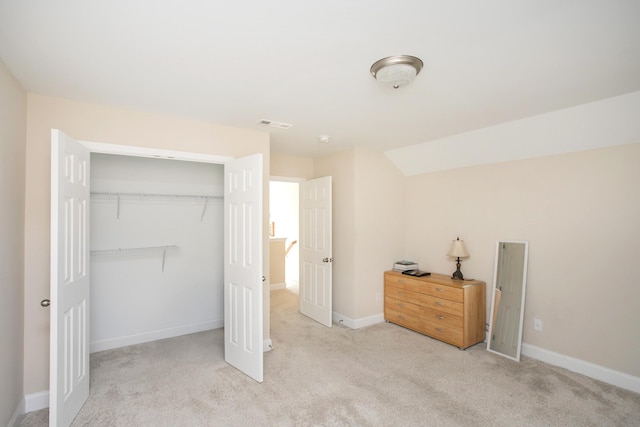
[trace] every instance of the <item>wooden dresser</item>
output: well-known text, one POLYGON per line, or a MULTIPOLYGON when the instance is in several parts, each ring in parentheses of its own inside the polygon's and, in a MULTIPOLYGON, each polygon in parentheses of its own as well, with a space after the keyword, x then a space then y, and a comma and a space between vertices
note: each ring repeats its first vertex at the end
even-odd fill
POLYGON ((485 307, 486 295, 484 282, 475 280, 452 280, 450 276, 437 274, 421 277, 408 276, 396 271, 386 271, 384 275, 385 298, 384 303, 384 316, 386 321, 394 323, 448 343, 463 349, 485 340, 485 307))

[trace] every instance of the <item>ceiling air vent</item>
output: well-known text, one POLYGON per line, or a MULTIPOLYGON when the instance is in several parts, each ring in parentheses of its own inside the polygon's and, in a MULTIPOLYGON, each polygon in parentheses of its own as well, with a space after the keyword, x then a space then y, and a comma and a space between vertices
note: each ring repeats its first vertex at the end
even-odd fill
POLYGON ((258 123, 265 125, 268 125, 272 127, 283 129, 288 129, 292 127, 294 125, 281 122, 271 120, 263 119, 258 123))

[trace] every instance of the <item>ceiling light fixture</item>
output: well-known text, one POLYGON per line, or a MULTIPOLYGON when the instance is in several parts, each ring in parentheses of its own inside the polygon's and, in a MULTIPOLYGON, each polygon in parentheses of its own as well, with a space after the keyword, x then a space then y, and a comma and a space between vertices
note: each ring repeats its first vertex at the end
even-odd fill
POLYGON ((409 85, 419 73, 423 67, 423 62, 419 58, 408 55, 399 55, 384 58, 377 61, 371 66, 370 71, 375 79, 384 85, 396 89, 409 85))

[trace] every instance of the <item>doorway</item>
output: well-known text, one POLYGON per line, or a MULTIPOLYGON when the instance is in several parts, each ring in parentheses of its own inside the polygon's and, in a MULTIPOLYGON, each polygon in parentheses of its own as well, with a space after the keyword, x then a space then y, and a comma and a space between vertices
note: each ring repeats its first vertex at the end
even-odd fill
MULTIPOLYGON (((287 260, 291 290, 297 296, 300 312, 304 315, 330 328, 333 316, 332 305, 332 264, 334 260, 332 253, 332 178, 328 176, 310 180, 270 179, 270 221, 273 240, 278 236, 290 234, 297 236, 296 240, 290 240, 287 246, 282 245, 276 251, 283 251, 293 259, 287 260), (284 223, 284 230, 280 229, 280 223, 284 223)), ((277 257, 271 254, 272 262, 277 257)), ((278 248, 272 241, 272 248, 278 248)))
POLYGON ((270 236, 272 240, 272 251, 271 258, 274 263, 278 263, 281 258, 283 265, 272 265, 272 289, 285 288, 298 295, 299 283, 299 181, 282 178, 271 178, 269 185, 269 194, 270 236), (278 275, 279 270, 284 270, 284 286, 279 286, 281 281, 278 275), (273 240, 284 239, 283 243, 273 240))

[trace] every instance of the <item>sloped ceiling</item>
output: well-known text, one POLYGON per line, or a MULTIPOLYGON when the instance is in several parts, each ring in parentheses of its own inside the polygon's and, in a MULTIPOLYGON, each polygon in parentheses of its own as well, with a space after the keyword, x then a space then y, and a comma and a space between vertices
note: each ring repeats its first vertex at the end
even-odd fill
POLYGON ((51 96, 200 119, 216 123, 271 132, 272 151, 314 156, 361 145, 379 150, 395 149, 640 90, 640 2, 633 0, 436 0, 380 2, 326 0, 322 2, 273 1, 147 0, 95 1, 77 0, 0 0, 0 57, 28 91, 51 96), (396 90, 380 87, 368 71, 377 59, 398 54, 420 56, 426 66, 411 86, 396 90), (258 124, 262 118, 293 124, 291 130, 278 129, 258 124), (319 143, 319 135, 330 135, 330 143, 319 143))

